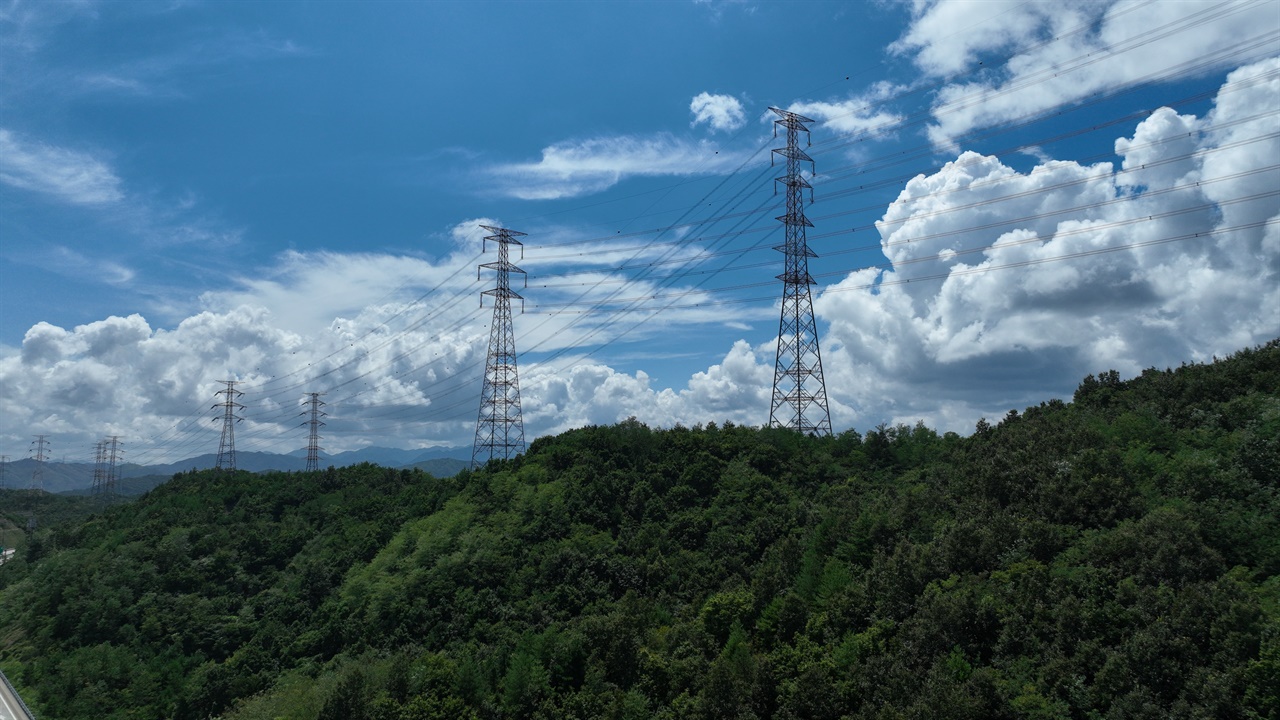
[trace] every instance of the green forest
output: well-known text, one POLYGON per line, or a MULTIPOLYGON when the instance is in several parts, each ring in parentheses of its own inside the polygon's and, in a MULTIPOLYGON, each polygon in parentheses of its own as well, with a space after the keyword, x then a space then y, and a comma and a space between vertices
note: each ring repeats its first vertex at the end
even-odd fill
POLYGON ((1110 371, 1083 379, 1070 403, 1054 400, 978 424, 970 437, 902 424, 811 438, 790 431, 721 424, 654 430, 634 420, 535 440, 523 456, 445 479, 366 464, 311 473, 182 473, 140 498, 42 522, 16 559, 0 568, 0 665, 41 718, 396 720, 521 718, 994 719, 1280 718, 1280 341, 1210 363, 1147 371, 1129 381, 1110 371))

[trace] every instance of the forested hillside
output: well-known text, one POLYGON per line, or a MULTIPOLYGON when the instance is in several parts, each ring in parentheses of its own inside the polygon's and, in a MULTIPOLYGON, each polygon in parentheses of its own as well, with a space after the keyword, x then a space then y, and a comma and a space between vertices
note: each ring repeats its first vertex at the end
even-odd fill
POLYGON ((483 718, 1277 718, 1280 706, 1280 342, 1207 365, 1148 371, 1128 382, 1111 373, 1084 379, 1071 403, 1048 402, 979 426, 971 438, 900 425, 811 439, 786 431, 723 425, 654 430, 634 421, 536 440, 522 458, 446 479, 364 465, 321 473, 185 473, 134 502, 40 531, 26 556, 0 569, 0 664, 42 718, 343 718, 389 720, 483 718))
MULTIPOLYGON (((79 522, 104 509, 108 502, 103 498, 87 496, 72 496, 33 491, 28 489, 0 488, 0 546, 23 548, 27 545, 26 529, 33 519, 37 528, 71 522, 79 522)), ((37 538, 44 538, 45 534, 38 534, 37 538)))

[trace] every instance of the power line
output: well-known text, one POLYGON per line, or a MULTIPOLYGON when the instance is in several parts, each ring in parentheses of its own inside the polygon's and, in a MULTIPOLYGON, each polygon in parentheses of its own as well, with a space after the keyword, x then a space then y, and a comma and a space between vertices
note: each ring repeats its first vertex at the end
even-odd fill
MULTIPOLYGON (((1273 219, 1230 226, 1131 243, 1061 255, 997 265, 983 265, 960 268, 950 268, 944 272, 905 278, 899 278, 888 280, 881 278, 873 282, 854 285, 830 286, 823 289, 823 295, 946 279, 952 276, 980 274, 990 271, 1017 268, 1154 246, 1203 238, 1272 225, 1280 225, 1280 220, 1273 219)), ((682 305, 670 304, 664 309, 684 309, 714 307, 768 301, 772 296, 757 295, 732 299, 690 303, 682 305)), ((850 275, 862 270, 892 270, 896 265, 891 262, 847 270, 841 270, 816 276, 841 275, 850 275)), ((945 255, 933 255, 926 257, 897 262, 897 264, 908 264, 929 260, 941 260, 945 255)), ((989 251, 990 246, 955 251, 955 255, 989 251)), ((1037 236, 1005 245, 1009 246, 1043 241, 1037 236)), ((773 285, 773 282, 738 286, 732 289, 773 285)), ((550 313, 576 313, 581 311, 550 311, 550 313)), ((1148 218, 1141 218, 1130 222, 1145 222, 1148 218)), ((1085 232, 1093 228, 1082 228, 1079 232, 1085 232)), ((669 295, 674 299, 678 299, 678 295, 669 295)))

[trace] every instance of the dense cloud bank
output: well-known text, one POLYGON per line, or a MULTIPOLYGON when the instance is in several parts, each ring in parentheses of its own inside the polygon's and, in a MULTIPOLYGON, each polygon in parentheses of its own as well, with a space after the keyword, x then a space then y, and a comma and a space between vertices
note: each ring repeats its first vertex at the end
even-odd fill
POLYGON ((1112 368, 1130 376, 1143 368, 1203 360, 1280 335, 1280 172, 1273 163, 1280 154, 1276 100, 1280 95, 1280 60, 1272 59, 1231 72, 1211 112, 1201 119, 1161 107, 1114 145, 1122 165, 1047 160, 1023 174, 993 158, 965 152, 936 173, 911 180, 877 225, 892 270, 862 270, 825 289, 814 307, 829 324, 827 380, 869 420, 924 418, 945 427, 971 427, 976 414, 992 415, 1050 394, 1067 395, 1082 375, 1112 368))

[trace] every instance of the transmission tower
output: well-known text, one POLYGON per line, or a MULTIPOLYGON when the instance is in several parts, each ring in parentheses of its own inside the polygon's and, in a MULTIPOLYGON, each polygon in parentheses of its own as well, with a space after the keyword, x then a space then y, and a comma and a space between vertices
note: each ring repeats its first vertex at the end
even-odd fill
POLYGON ((319 461, 319 455, 322 449, 319 445, 320 436, 318 434, 318 429, 326 424, 319 419, 327 415, 320 408, 325 404, 319 397, 325 393, 315 392, 306 393, 309 405, 309 411, 302 413, 303 417, 309 415, 309 420, 307 424, 309 428, 306 471, 318 471, 319 461))
POLYGON ((6 478, 9 455, 0 455, 0 489, 4 489, 7 488, 6 478))
POLYGON ((223 423, 218 454, 216 464, 217 469, 234 471, 236 467, 236 460, 234 442, 234 426, 242 419, 234 412, 245 407, 237 402, 237 398, 243 396, 243 392, 236 390, 235 386, 238 381, 228 380, 222 382, 227 387, 215 393, 215 396, 225 396, 224 401, 211 406, 215 408, 224 408, 221 417, 223 423))
POLYGON ((120 447, 120 436, 111 436, 103 441, 103 453, 106 464, 105 485, 105 494, 112 498, 117 494, 118 486, 117 464, 120 454, 124 452, 120 447))
POLYGON ((779 126, 785 129, 787 146, 772 151, 786 160, 786 175, 775 179, 786 187, 786 214, 777 218, 785 225, 785 243, 775 248, 785 254, 784 274, 776 276, 784 282, 770 419, 770 426, 792 428, 802 433, 830 435, 832 431, 810 288, 814 281, 808 270, 808 258, 817 256, 807 246, 806 228, 814 225, 804 216, 803 189, 813 189, 800 173, 800 163, 814 161, 798 145, 799 133, 803 131, 808 139, 809 130, 806 124, 814 121, 794 113, 776 108, 769 108, 780 117, 775 122, 775 138, 779 126))
POLYGON ((103 494, 105 490, 106 476, 106 441, 102 440, 94 443, 94 467, 91 493, 96 496, 103 494))
POLYGON ((523 297, 510 289, 510 272, 526 273, 509 261, 509 245, 515 245, 523 247, 516 237, 526 235, 517 231, 481 225, 483 229, 495 233, 484 238, 481 251, 486 250, 488 240, 498 244, 498 261, 478 265, 478 279, 481 269, 493 269, 497 275, 497 287, 482 292, 481 308, 485 294, 494 298, 494 310, 471 465, 476 466, 497 456, 507 460, 522 451, 525 447, 510 300, 517 299, 523 301, 523 297))
POLYGON ((36 490, 43 490, 44 464, 48 457, 46 452, 49 448, 49 444, 47 439, 48 435, 36 435, 36 440, 31 443, 35 446, 34 453, 35 464, 32 475, 31 489, 36 490))

